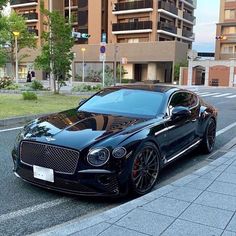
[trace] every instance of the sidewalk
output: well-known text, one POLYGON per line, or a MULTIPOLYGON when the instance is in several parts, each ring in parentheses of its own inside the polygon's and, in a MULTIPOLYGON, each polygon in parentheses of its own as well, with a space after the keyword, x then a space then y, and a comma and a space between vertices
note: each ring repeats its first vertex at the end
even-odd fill
POLYGON ((133 236, 152 235, 177 236, 181 235, 186 236, 195 235, 204 236, 215 235, 232 236, 236 236, 236 148, 225 155, 199 170, 172 183, 151 193, 120 206, 112 209, 100 214, 81 220, 76 219, 58 226, 40 232, 35 234, 49 236, 60 235, 93 236, 97 235, 106 236, 133 236))

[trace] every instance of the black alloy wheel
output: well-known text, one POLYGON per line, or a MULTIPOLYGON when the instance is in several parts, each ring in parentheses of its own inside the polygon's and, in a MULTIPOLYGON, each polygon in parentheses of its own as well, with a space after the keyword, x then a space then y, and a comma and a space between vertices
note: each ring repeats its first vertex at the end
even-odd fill
POLYGON ((157 181, 160 169, 159 153, 156 147, 153 143, 146 143, 136 155, 133 160, 132 170, 131 175, 131 182, 132 192, 136 195, 140 196, 145 194, 147 193, 153 188, 157 181))
POLYGON ((216 123, 214 119, 212 117, 209 121, 207 126, 206 129, 204 138, 202 142, 202 149, 204 152, 204 153, 208 154, 212 152, 215 144, 216 136, 216 123))

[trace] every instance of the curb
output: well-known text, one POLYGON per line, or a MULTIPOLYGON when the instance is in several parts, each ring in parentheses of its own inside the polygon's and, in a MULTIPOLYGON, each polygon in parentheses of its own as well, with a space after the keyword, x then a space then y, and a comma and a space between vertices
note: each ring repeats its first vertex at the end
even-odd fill
POLYGON ((0 127, 3 126, 9 126, 14 125, 20 123, 25 123, 37 118, 42 117, 50 114, 35 114, 37 115, 24 116, 9 118, 0 120, 0 127))

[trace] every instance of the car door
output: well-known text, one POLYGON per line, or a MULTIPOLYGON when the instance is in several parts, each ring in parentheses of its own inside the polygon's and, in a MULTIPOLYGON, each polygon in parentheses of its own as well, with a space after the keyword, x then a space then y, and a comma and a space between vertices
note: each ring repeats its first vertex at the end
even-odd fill
POLYGON ((178 91, 172 95, 168 104, 167 111, 168 117, 166 123, 168 129, 167 136, 168 141, 167 148, 168 148, 167 153, 167 159, 171 158, 186 148, 194 143, 197 138, 197 134, 196 130, 200 107, 198 97, 194 94, 190 92, 186 91, 178 91), (190 116, 184 117, 177 119, 173 120, 171 117, 171 113, 174 107, 181 106, 188 108, 191 112, 190 116))

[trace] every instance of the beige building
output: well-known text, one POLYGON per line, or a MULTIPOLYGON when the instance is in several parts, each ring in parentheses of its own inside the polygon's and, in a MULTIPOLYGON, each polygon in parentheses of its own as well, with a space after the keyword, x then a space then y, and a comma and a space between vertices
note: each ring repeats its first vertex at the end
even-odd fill
MULTIPOLYGON (((62 11, 65 17, 71 16, 74 30, 83 33, 87 33, 92 36, 87 40, 82 38, 76 42, 73 50, 75 53, 75 58, 73 62, 73 77, 78 80, 81 76, 82 70, 82 53, 81 48, 87 49, 84 53, 86 78, 91 77, 91 73, 95 71, 101 71, 102 66, 99 58, 100 41, 106 41, 106 65, 113 68, 115 62, 120 63, 122 58, 126 58, 128 62, 124 65, 125 73, 124 78, 139 81, 149 79, 169 83, 173 82, 173 72, 174 64, 186 59, 188 49, 191 49, 194 38, 193 28, 195 24, 194 10, 196 7, 196 0, 140 0, 136 1, 120 0, 71 0, 70 5, 68 0, 52 0, 53 8, 62 11)), ((17 11, 28 11, 28 4, 35 3, 31 9, 32 13, 38 13, 38 18, 36 22, 29 22, 29 26, 31 26, 38 31, 39 38, 42 30, 42 25, 37 1, 13 0, 16 4, 11 4, 12 8, 17 11)), ((36 55, 31 53, 31 57, 29 57, 25 63, 33 62, 36 55)), ((45 0, 45 7, 49 3, 45 0)))
POLYGON ((219 23, 217 24, 216 41, 216 60, 225 60, 232 59, 236 57, 236 1, 234 0, 221 0, 220 3, 220 12, 219 23))

